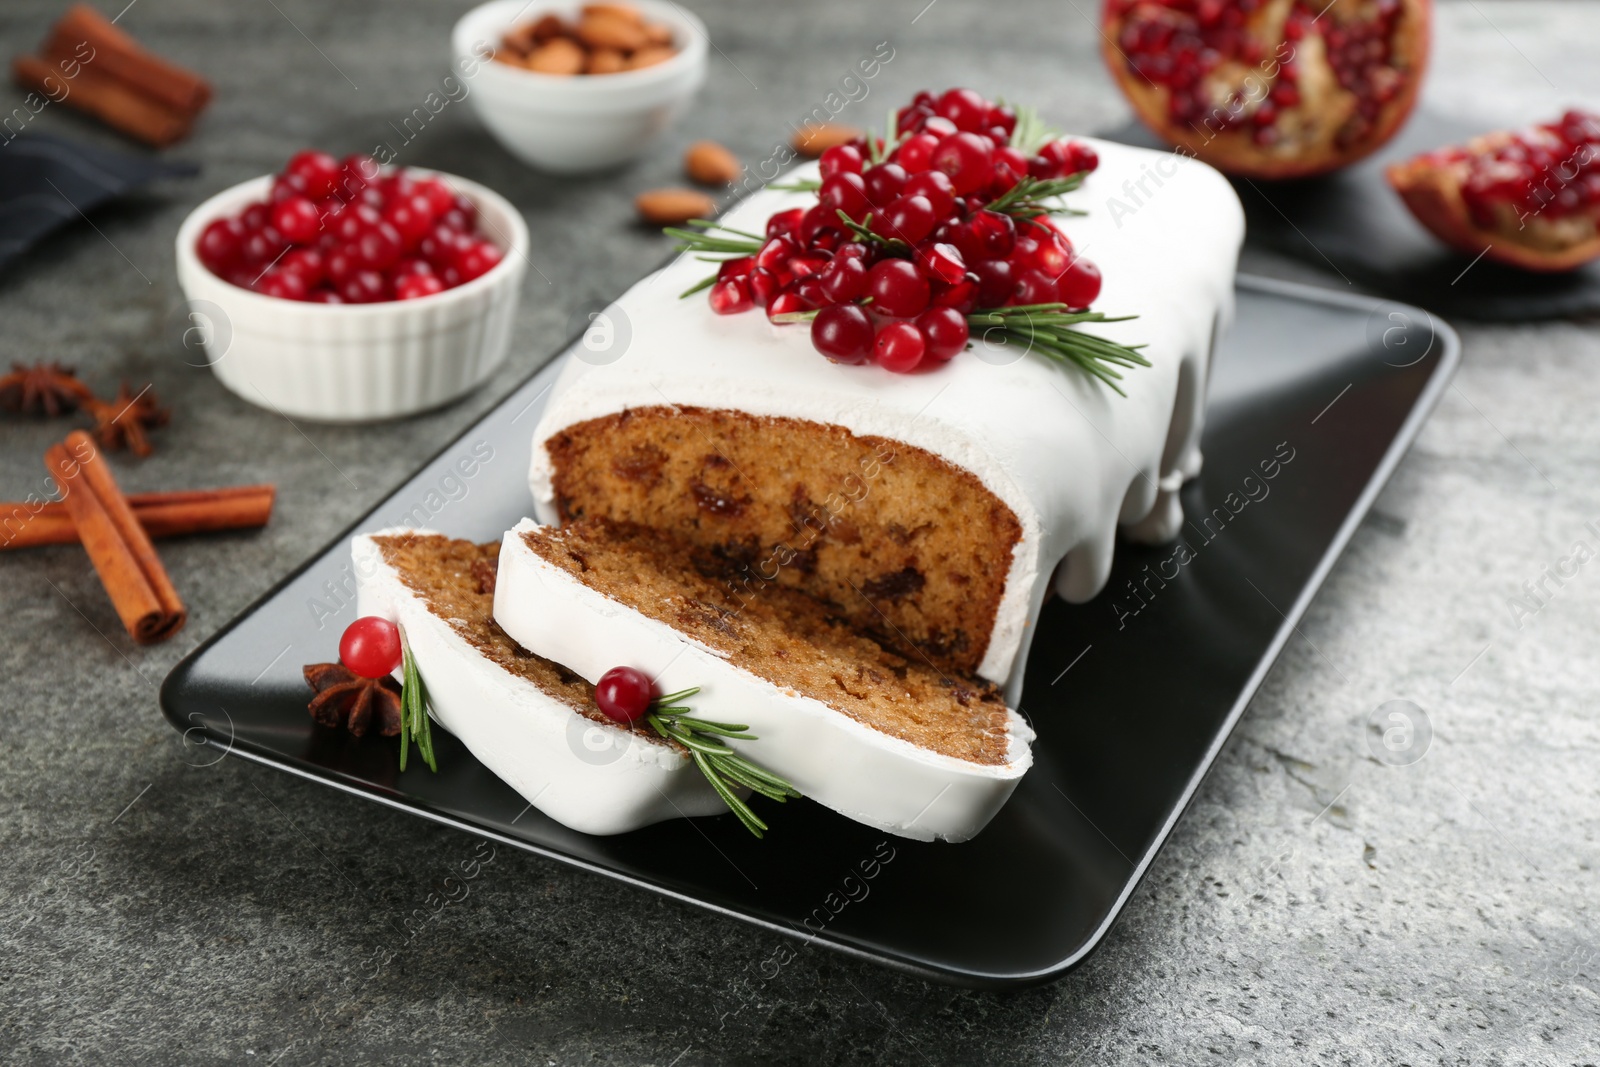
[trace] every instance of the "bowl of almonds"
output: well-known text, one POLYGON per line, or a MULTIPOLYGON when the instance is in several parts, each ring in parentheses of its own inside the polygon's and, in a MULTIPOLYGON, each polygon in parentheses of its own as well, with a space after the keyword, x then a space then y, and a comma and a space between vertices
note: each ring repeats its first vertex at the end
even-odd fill
POLYGON ((708 36, 701 21, 672 0, 638 0, 577 5, 523 0, 492 0, 465 14, 453 29, 452 46, 456 63, 479 65, 470 99, 489 132, 511 153, 537 169, 557 173, 581 173, 613 167, 640 155, 685 109, 705 77, 708 36))

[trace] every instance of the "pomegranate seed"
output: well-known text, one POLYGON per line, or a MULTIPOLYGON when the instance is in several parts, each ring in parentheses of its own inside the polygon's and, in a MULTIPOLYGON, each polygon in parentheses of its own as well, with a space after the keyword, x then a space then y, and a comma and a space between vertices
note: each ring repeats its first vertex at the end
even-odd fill
POLYGON ((927 307, 930 299, 930 288, 928 280, 912 263, 901 259, 890 259, 878 263, 870 269, 868 281, 868 294, 872 299, 875 310, 887 316, 906 318, 915 316, 927 307))
POLYGON ((831 261, 829 257, 821 255, 798 255, 789 260, 787 267, 790 273, 795 277, 804 277, 815 273, 823 269, 831 261))
POLYGON ((873 352, 874 332, 870 318, 860 306, 850 303, 842 303, 823 307, 812 321, 810 335, 814 348, 828 358, 836 362, 854 365, 865 362, 873 352))
POLYGON ((631 667, 619 666, 606 671, 595 684, 595 701, 600 711, 612 720, 623 723, 634 722, 646 714, 655 696, 653 684, 643 672, 631 667))
POLYGON ((1002 192, 1008 190, 1029 174, 1028 158, 1015 148, 1003 147, 995 150, 993 167, 996 192, 1002 192))
POLYGON ((935 307, 951 308, 963 314, 969 313, 976 309, 979 290, 979 280, 976 273, 968 271, 961 280, 951 285, 935 288, 932 303, 935 307))
POLYGON ((741 313, 750 309, 753 305, 749 289, 744 278, 736 277, 718 281, 711 287, 709 301, 714 313, 725 315, 741 313))
POLYGON ((1017 120, 1016 112, 1010 107, 1003 104, 990 109, 986 119, 987 124, 992 127, 999 126, 1004 132, 1007 141, 1014 132, 1017 120))
POLYGON ((897 373, 910 373, 921 363, 926 349, 926 343, 922 334, 914 324, 901 322, 888 324, 878 331, 872 354, 873 361, 887 370, 897 373))
POLYGON ((781 283, 774 273, 764 268, 757 267, 752 269, 745 277, 752 301, 755 306, 768 307, 781 288, 781 283))
POLYGON ((938 362, 946 362, 964 349, 969 339, 969 328, 964 314, 951 307, 937 307, 924 312, 916 321, 916 326, 925 340, 925 358, 938 362))
POLYGON ((737 277, 749 274, 756 264, 753 256, 745 256, 730 259, 723 262, 718 269, 718 280, 730 277, 737 277))
POLYGON ((1013 294, 1015 283, 1015 277, 1012 264, 1006 260, 991 259, 978 261, 973 268, 979 279, 978 306, 984 308, 997 308, 1005 305, 1013 294))
POLYGON ((836 304, 853 301, 866 293, 869 273, 867 266, 861 259, 852 257, 837 257, 820 273, 819 280, 824 295, 829 302, 836 304))
POLYGON ((924 132, 931 134, 940 139, 950 136, 958 131, 953 122, 942 116, 936 115, 928 119, 924 126, 924 132))
POLYGON ((968 224, 974 236, 979 254, 974 259, 1003 259, 1010 255, 1015 246, 1016 236, 1015 225, 1010 216, 986 210, 973 215, 968 224))
POLYGON ((803 298, 793 290, 777 293, 767 306, 767 313, 769 320, 775 320, 778 316, 812 310, 803 298))
POLYGON ((777 236, 767 240, 755 257, 755 265, 773 272, 781 271, 790 258, 799 253, 800 249, 793 240, 785 236, 777 236))

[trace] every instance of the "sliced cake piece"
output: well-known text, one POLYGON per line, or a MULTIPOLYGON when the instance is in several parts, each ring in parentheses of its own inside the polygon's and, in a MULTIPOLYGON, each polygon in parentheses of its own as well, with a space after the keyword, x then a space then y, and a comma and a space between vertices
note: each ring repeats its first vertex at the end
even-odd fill
POLYGON ((360 614, 386 617, 402 627, 428 694, 434 718, 458 738, 490 769, 535 807, 568 827, 590 834, 615 834, 669 818, 727 813, 727 809, 681 746, 663 739, 640 722, 633 729, 613 722, 596 708, 592 685, 558 664, 528 652, 498 627, 491 614, 499 543, 477 544, 429 532, 394 529, 355 537, 351 543, 360 614))
POLYGON ((824 602, 777 584, 755 592, 719 577, 720 559, 659 530, 598 519, 550 528, 526 519, 504 536, 495 593, 495 618, 513 639, 552 658, 591 681, 619 664, 641 669, 663 693, 697 686, 696 712, 708 719, 748 724, 759 741, 729 743, 743 754, 793 783, 803 794, 851 818, 905 837, 959 841, 974 836, 1002 806, 1031 762, 1031 730, 1005 703, 994 684, 940 670, 930 660, 904 657, 854 630, 824 602))

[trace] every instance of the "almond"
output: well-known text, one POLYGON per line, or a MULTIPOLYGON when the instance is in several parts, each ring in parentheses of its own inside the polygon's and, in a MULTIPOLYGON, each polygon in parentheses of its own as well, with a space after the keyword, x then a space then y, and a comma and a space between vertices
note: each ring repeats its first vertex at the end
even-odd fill
POLYGON ((695 190, 679 188, 665 188, 652 190, 639 194, 635 201, 636 212, 643 221, 654 226, 682 225, 692 219, 710 217, 716 213, 716 203, 707 195, 695 190))
POLYGON ((670 46, 674 44, 673 30, 668 25, 657 23, 649 23, 644 26, 644 31, 649 44, 670 46))
POLYGON ((656 65, 670 59, 677 54, 675 49, 669 46, 652 45, 640 49, 632 54, 627 63, 627 70, 638 70, 656 65))
POLYGON ((582 16, 586 17, 592 14, 605 14, 629 21, 642 26, 644 22, 643 16, 639 9, 629 3, 594 3, 584 5, 581 12, 582 16))
POLYGON ((862 130, 848 125, 830 123, 808 123, 796 131, 792 140, 793 147, 802 156, 813 159, 820 157, 828 148, 847 143, 862 136, 862 130))
POLYGON ((547 14, 540 17, 532 26, 530 33, 533 42, 541 44, 553 38, 571 36, 572 32, 570 28, 561 17, 553 14, 547 14))
POLYGON ((511 29, 504 34, 502 42, 505 49, 519 57, 527 55, 536 44, 535 25, 530 23, 525 23, 511 29))
POLYGON ((602 48, 593 50, 589 55, 585 73, 592 75, 616 73, 622 71, 625 67, 626 60, 621 52, 611 49, 602 48))
POLYGON ((529 70, 552 75, 577 75, 583 70, 586 57, 583 49, 575 42, 566 38, 555 38, 537 47, 526 59, 525 65, 529 70))
POLYGON ((629 52, 645 47, 647 43, 645 33, 638 22, 608 10, 594 10, 585 14, 578 24, 576 32, 579 39, 591 48, 606 48, 629 52))
POLYGON ((735 182, 742 172, 738 160, 727 148, 713 141, 698 141, 687 149, 684 159, 685 172, 692 181, 703 185, 720 186, 735 182))

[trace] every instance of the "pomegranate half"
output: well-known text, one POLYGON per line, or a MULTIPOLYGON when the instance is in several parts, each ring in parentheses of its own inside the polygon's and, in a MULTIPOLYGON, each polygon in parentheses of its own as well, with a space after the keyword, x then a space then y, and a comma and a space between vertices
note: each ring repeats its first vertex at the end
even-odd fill
POLYGON ((1558 120, 1521 131, 1487 133, 1463 145, 1435 150, 1388 168, 1386 177, 1414 215, 1440 239, 1466 253, 1537 271, 1566 271, 1600 257, 1600 116, 1571 110, 1558 120))
POLYGON ((1105 0, 1101 49, 1111 72, 1143 122, 1171 144, 1230 174, 1265 178, 1297 178, 1335 170, 1367 155, 1393 137, 1413 108, 1427 63, 1432 0, 1131 0, 1105 0))

